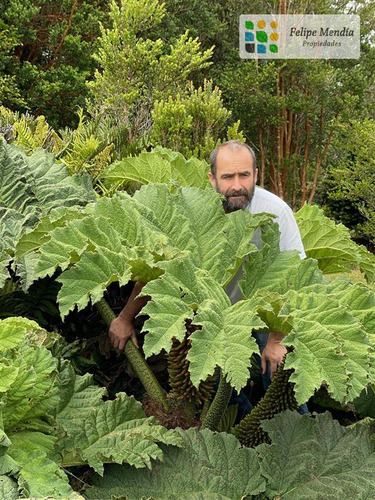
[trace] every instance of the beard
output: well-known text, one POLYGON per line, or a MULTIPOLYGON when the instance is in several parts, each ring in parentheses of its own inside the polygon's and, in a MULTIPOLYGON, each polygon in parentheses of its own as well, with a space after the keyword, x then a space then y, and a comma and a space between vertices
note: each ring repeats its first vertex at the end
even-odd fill
POLYGON ((228 190, 225 194, 226 199, 223 202, 223 208, 226 213, 230 213, 238 210, 245 209, 250 203, 254 195, 255 189, 255 183, 249 190, 243 189, 235 191, 233 190, 228 190), (240 196, 237 198, 230 198, 234 196, 240 196))

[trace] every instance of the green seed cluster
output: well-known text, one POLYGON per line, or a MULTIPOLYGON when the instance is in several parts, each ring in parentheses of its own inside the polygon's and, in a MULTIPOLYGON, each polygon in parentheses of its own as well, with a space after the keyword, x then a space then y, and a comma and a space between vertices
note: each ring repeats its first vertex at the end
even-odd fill
POLYGON ((283 370, 284 362, 278 368, 270 386, 267 390, 266 394, 250 414, 243 419, 235 428, 235 434, 243 446, 254 447, 262 443, 270 443, 268 435, 261 427, 261 420, 265 420, 273 418, 276 414, 280 413, 288 409, 292 410, 296 410, 299 406, 295 398, 294 388, 294 384, 289 383, 289 379, 293 370, 283 370))

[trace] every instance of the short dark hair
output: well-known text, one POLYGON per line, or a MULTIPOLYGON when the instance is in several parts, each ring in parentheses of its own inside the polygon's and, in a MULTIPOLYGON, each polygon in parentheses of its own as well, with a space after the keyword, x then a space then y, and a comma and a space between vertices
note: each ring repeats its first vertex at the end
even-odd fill
POLYGON ((255 174, 256 166, 256 158, 255 154, 253 150, 250 146, 239 140, 230 140, 221 144, 215 148, 212 152, 210 156, 210 163, 211 173, 216 177, 216 166, 217 156, 220 149, 224 147, 228 147, 232 150, 236 150, 240 148, 244 148, 248 150, 252 158, 253 162, 253 171, 255 174))

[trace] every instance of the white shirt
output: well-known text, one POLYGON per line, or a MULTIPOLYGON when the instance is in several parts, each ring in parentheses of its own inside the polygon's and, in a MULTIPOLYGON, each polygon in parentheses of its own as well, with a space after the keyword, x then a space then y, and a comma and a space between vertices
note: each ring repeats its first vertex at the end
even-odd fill
MULTIPOLYGON (((270 192, 259 187, 255 187, 254 195, 250 204, 247 208, 252 214, 256 214, 265 212, 276 215, 275 222, 278 223, 280 231, 280 251, 294 250, 298 250, 301 258, 302 259, 306 257, 298 226, 294 217, 293 211, 281 198, 270 192)), ((241 293, 237 285, 238 281, 243 278, 242 266, 237 274, 226 288, 226 292, 230 298, 232 303, 234 303, 242 299, 241 293)), ((258 228, 250 242, 261 248, 261 232, 258 228)))
MULTIPOLYGON (((250 204, 251 205, 247 207, 251 214, 258 214, 264 212, 276 215, 275 222, 278 223, 280 231, 280 251, 294 250, 298 250, 300 254, 301 259, 306 258, 306 256, 298 227, 292 210, 283 200, 274 194, 264 189, 255 186, 254 196, 250 204)), ((252 241, 259 249, 261 246, 260 231, 257 231, 252 241)))

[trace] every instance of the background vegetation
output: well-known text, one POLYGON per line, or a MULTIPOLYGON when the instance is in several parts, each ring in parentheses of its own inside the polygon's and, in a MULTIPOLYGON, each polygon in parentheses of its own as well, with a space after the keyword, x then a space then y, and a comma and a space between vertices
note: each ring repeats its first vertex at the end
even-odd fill
MULTIPOLYGON (((334 219, 347 223, 354 236, 368 245, 372 244, 374 214, 371 205, 372 191, 352 184, 363 169, 371 177, 373 168, 357 149, 365 143, 373 149, 374 91, 375 58, 374 53, 374 3, 362 1, 340 3, 318 0, 304 4, 277 1, 265 3, 234 0, 227 2, 199 2, 167 0, 164 4, 149 0, 141 5, 134 0, 125 3, 103 0, 93 2, 29 0, 21 5, 13 0, 1 6, 0 102, 9 109, 36 117, 44 116, 48 123, 63 140, 80 126, 78 142, 83 141, 85 151, 80 151, 84 161, 111 145, 111 158, 116 159, 159 145, 205 159, 218 140, 242 137, 257 151, 261 185, 269 188, 297 209, 306 201, 320 203, 334 219), (360 60, 318 61, 243 61, 238 58, 238 16, 242 13, 267 12, 356 13, 361 16, 361 56, 360 60), (83 108, 84 127, 78 110, 83 108)), ((96 162, 101 167, 109 155, 109 149, 96 162)))

